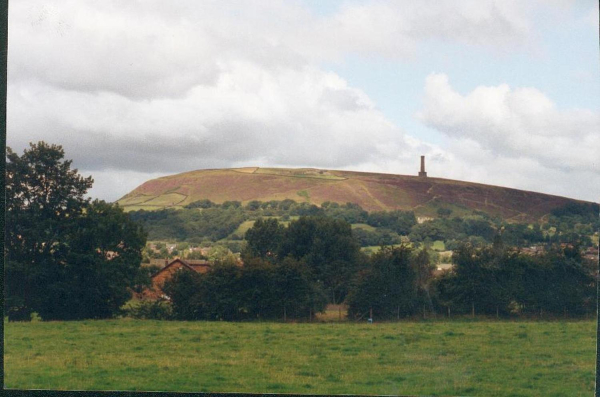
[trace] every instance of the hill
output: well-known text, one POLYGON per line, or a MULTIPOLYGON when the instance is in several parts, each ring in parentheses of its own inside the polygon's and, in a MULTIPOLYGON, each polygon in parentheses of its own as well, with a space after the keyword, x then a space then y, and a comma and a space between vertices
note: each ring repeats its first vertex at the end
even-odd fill
POLYGON ((503 187, 438 178, 361 172, 312 169, 253 168, 198 170, 154 179, 146 182, 117 201, 126 210, 180 208, 197 200, 208 199, 216 203, 227 201, 239 201, 246 203, 253 200, 264 201, 289 199, 319 205, 327 201, 342 203, 352 202, 369 211, 388 210, 413 210, 419 216, 436 216, 437 208, 451 208, 455 214, 470 213, 474 210, 480 211, 509 220, 522 221, 539 219, 553 210, 568 204, 582 201, 557 196, 503 187))

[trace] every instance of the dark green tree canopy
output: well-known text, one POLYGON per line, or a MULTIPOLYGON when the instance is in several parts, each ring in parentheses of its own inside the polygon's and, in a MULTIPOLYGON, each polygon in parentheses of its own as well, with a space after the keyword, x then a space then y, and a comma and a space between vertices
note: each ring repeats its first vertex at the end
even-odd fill
POLYGON ((105 318, 115 315, 131 295, 131 291, 139 281, 144 279, 140 274, 141 251, 147 238, 141 227, 134 223, 118 206, 99 201, 90 202, 85 196, 92 183, 92 177, 84 178, 75 169, 71 169, 71 160, 63 160, 64 150, 59 146, 40 142, 32 145, 20 156, 7 149, 7 197, 5 266, 5 311, 9 314, 23 312, 25 318, 33 311, 38 312, 44 320, 59 319, 105 318))
POLYGON ((364 317, 372 310, 373 316, 379 319, 393 318, 409 315, 415 312, 417 304, 417 275, 414 268, 411 264, 411 249, 402 245, 398 247, 384 247, 379 251, 371 256, 369 267, 358 273, 354 281, 347 300, 348 306, 348 313, 351 318, 359 319, 364 317))
POLYGON ((246 258, 254 257, 275 259, 274 257, 277 253, 284 231, 284 226, 279 223, 277 219, 273 218, 266 218, 268 219, 259 218, 254 224, 246 233, 245 237, 246 241, 246 248, 243 256, 246 258))
POLYGON ((18 156, 11 148, 7 148, 6 163, 6 228, 5 253, 7 260, 24 261, 33 261, 38 255, 47 256, 57 250, 61 243, 59 236, 68 221, 80 215, 90 200, 84 197, 93 182, 91 177, 85 178, 79 175, 77 169, 71 169, 71 160, 63 160, 64 152, 61 146, 40 142, 35 144, 31 143, 30 148, 25 150, 22 156, 18 156))

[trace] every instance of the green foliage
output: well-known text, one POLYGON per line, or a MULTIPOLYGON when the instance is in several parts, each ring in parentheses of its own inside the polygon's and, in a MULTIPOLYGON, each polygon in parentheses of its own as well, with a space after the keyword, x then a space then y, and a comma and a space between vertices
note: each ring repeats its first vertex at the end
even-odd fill
POLYGON ((347 299, 349 317, 356 319, 366 317, 372 309, 374 319, 385 319, 403 317, 414 313, 418 304, 417 297, 418 286, 417 285, 418 275, 411 263, 411 250, 403 245, 399 247, 384 247, 370 258, 369 267, 358 273, 347 299))
POLYGON ((282 262, 275 267, 275 289, 279 304, 283 311, 284 319, 290 318, 306 318, 312 313, 319 312, 325 309, 326 298, 316 283, 312 282, 307 266, 302 262, 287 256, 282 262))
POLYGON ((181 241, 202 238, 207 238, 212 241, 216 241, 226 237, 237 229, 238 227, 246 218, 242 210, 234 205, 230 205, 227 207, 219 208, 215 207, 207 208, 200 211, 192 209, 177 210, 169 209, 158 211, 133 211, 129 213, 132 219, 143 224, 145 228, 149 230, 149 238, 153 240, 165 240, 174 239, 181 241))
POLYGON ((385 245, 383 246, 391 245, 400 244, 401 240, 400 236, 396 233, 388 229, 382 228, 377 228, 372 231, 361 228, 353 228, 353 234, 359 243, 361 247, 378 246, 385 245))
POLYGON ((200 251, 192 251, 187 254, 185 258, 186 259, 196 260, 207 259, 207 257, 200 251))
POLYGON ((141 251, 145 244, 146 237, 139 225, 133 222, 118 206, 99 201, 91 202, 83 197, 92 183, 92 178, 84 178, 70 168, 71 161, 63 160, 64 152, 61 147, 42 143, 34 144, 20 157, 7 149, 7 164, 6 267, 5 271, 6 287, 5 311, 9 312, 37 312, 45 320, 95 318, 108 318, 118 313, 121 306, 129 299, 130 291, 140 280, 141 251))
POLYGON ((162 288, 163 292, 167 295, 172 306, 172 313, 173 319, 186 320, 196 320, 203 319, 206 315, 204 311, 202 298, 204 294, 202 279, 201 275, 195 272, 183 269, 178 271, 169 279, 165 282, 162 288))
POLYGON ((351 224, 360 223, 366 223, 368 219, 369 215, 367 211, 363 210, 358 204, 351 203, 347 203, 342 205, 336 203, 326 202, 321 205, 324 210, 324 214, 329 217, 337 219, 341 219, 351 224))
POLYGON ((594 279, 589 269, 584 268, 578 249, 563 249, 553 248, 549 252, 535 256, 528 256, 516 251, 506 250, 497 245, 478 249, 468 245, 463 245, 452 255, 455 266, 453 271, 436 280, 436 289, 443 306, 451 306, 455 312, 478 314, 523 314, 582 315, 593 311, 595 294, 594 279))
POLYGON ((503 222, 480 211, 472 211, 471 215, 450 218, 452 210, 438 207, 438 218, 417 224, 415 214, 410 211, 377 211, 369 213, 363 210, 359 205, 351 203, 341 204, 333 202, 324 202, 320 207, 306 202, 298 203, 289 199, 281 201, 272 200, 267 202, 253 201, 242 207, 240 202, 226 202, 221 205, 212 203, 208 200, 200 200, 181 210, 167 210, 147 212, 143 210, 129 212, 134 220, 142 222, 151 239, 186 241, 198 243, 205 241, 213 242, 228 238, 232 240, 240 239, 252 223, 258 218, 276 217, 285 222, 291 217, 308 216, 324 216, 345 221, 352 224, 367 224, 375 230, 358 230, 354 233, 363 247, 394 244, 398 243, 399 236, 409 236, 412 242, 441 241, 450 243, 449 249, 456 249, 461 242, 469 242, 474 245, 483 246, 492 242, 494 236, 501 230, 506 244, 524 247, 542 243, 569 242, 577 241, 584 246, 592 246, 591 234, 600 227, 600 216, 590 216, 589 212, 573 211, 558 211, 559 216, 550 215, 547 222, 543 224, 520 224, 503 222))
POLYGON ((203 200, 198 200, 191 203, 185 206, 185 208, 189 209, 200 208, 211 208, 217 206, 217 205, 210 200, 206 199, 201 199, 203 200))
POLYGON ((542 232, 539 224, 533 224, 531 228, 526 224, 505 224, 502 225, 502 240, 508 245, 521 247, 544 242, 545 238, 542 232))
POLYGON ((368 224, 375 227, 385 227, 395 232, 400 235, 408 235, 413 227, 417 224, 416 218, 414 212, 410 211, 405 211, 396 210, 392 211, 382 211, 369 213, 366 222, 368 224))
POLYGON ((282 239, 284 230, 284 226, 279 223, 277 219, 272 218, 268 219, 259 218, 249 230, 245 233, 246 245, 243 255, 244 258, 256 257, 264 259, 268 258, 275 259, 274 256, 278 252, 282 239))
POLYGON ((151 277, 162 268, 162 266, 156 265, 142 265, 138 271, 135 279, 134 286, 131 288, 133 292, 137 293, 141 293, 144 289, 151 286, 152 282, 151 277))
POLYGON ((447 228, 441 222, 431 221, 427 221, 422 223, 413 225, 409 235, 410 241, 421 242, 426 239, 433 240, 446 240, 447 236, 447 228))
POLYGON ((325 299, 318 287, 310 279, 305 265, 288 257, 281 264, 273 264, 258 258, 252 258, 242 267, 229 263, 217 263, 209 272, 202 274, 186 271, 180 271, 166 283, 163 289, 172 303, 174 318, 184 320, 226 320, 230 321, 249 319, 302 319, 324 309, 325 299))
POLYGON ((129 317, 137 319, 156 320, 168 320, 172 318, 172 309, 170 304, 163 300, 143 300, 137 302, 127 309, 126 313, 129 317))
POLYGON ((261 208, 261 202, 256 200, 252 200, 246 204, 245 209, 249 210, 250 211, 255 211, 261 208))
POLYGON ((222 208, 227 209, 234 209, 241 208, 241 206, 242 206, 240 201, 226 201, 221 204, 221 206, 222 208))
POLYGON ((321 284, 333 303, 342 302, 348 291, 350 280, 364 259, 361 255, 359 245, 352 235, 351 225, 341 220, 321 217, 302 217, 297 220, 291 222, 285 230, 279 247, 278 258, 284 258, 288 256, 307 264, 313 281, 321 284))
POLYGON ((586 203, 570 202, 562 206, 551 211, 552 215, 559 217, 566 216, 573 216, 590 217, 597 218, 600 212, 600 204, 596 203, 586 203))
POLYGON ((438 216, 443 217, 447 217, 451 215, 453 211, 452 209, 440 207, 437 211, 438 216))

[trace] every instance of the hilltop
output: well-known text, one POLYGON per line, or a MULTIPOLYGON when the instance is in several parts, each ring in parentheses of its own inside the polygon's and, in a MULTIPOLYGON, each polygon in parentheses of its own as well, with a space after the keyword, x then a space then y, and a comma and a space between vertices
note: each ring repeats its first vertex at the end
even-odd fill
POLYGON ((143 209, 152 210, 167 208, 179 208, 198 200, 207 199, 217 203, 228 201, 238 201, 245 203, 255 200, 264 201, 289 199, 319 205, 327 201, 342 203, 350 202, 358 204, 367 211, 412 210, 419 216, 435 216, 438 208, 451 208, 455 214, 470 213, 475 210, 505 219, 517 221, 538 220, 555 209, 570 203, 583 202, 578 200, 540 193, 483 184, 438 178, 363 172, 312 169, 252 168, 199 170, 163 177, 147 181, 117 201, 127 211, 143 209))

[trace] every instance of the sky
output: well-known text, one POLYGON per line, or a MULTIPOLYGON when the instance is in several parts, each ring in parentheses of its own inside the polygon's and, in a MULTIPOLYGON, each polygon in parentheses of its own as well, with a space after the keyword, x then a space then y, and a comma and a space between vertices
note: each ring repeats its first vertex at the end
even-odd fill
POLYGON ((600 85, 597 1, 591 0, 505 0, 343 1, 297 0, 223 1, 22 0, 9 3, 7 145, 20 154, 31 142, 44 141, 61 145, 82 175, 92 175, 95 181, 90 196, 112 202, 149 179, 192 170, 251 166, 304 167, 417 175, 421 154, 426 156, 428 176, 503 186, 600 202, 600 85))

